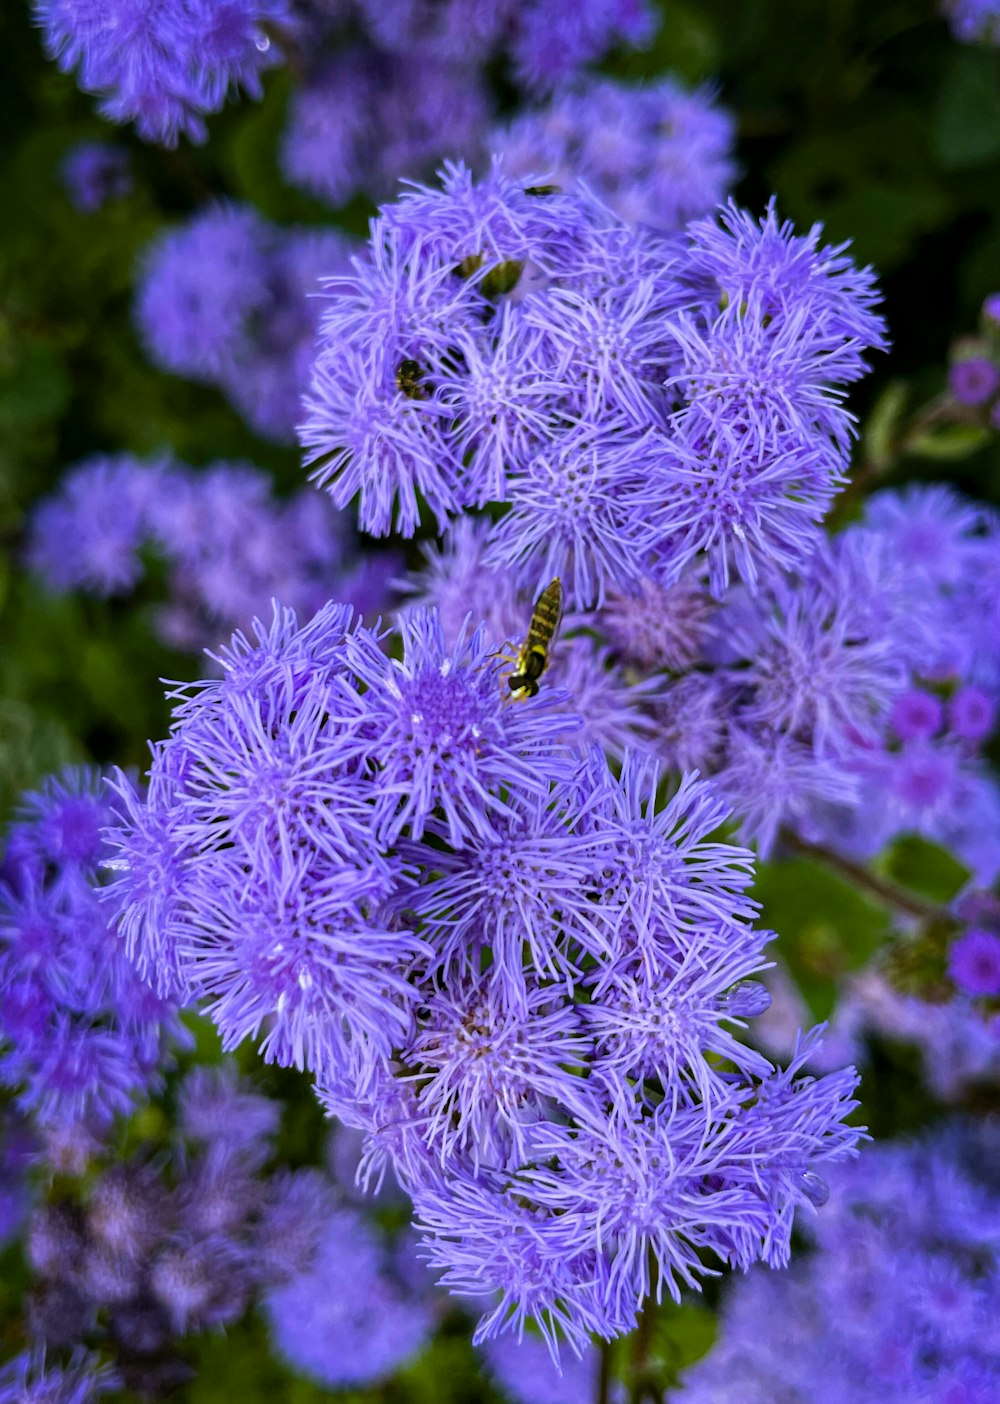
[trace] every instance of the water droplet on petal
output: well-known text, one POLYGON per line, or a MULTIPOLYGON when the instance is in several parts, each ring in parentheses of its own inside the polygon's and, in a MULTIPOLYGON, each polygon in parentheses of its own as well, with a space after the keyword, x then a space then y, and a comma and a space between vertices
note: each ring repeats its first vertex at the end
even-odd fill
POLYGON ((98 864, 99 868, 106 871, 128 871, 130 868, 130 863, 128 859, 127 858, 109 858, 100 860, 98 864))
POLYGON ((255 45, 260 52, 267 52, 271 46, 271 40, 266 34, 258 34, 255 39, 255 45))
POLYGON ((801 1184, 803 1191, 808 1199, 815 1207, 820 1208, 829 1200, 829 1187, 824 1179, 812 1172, 806 1172, 802 1177, 801 1184))

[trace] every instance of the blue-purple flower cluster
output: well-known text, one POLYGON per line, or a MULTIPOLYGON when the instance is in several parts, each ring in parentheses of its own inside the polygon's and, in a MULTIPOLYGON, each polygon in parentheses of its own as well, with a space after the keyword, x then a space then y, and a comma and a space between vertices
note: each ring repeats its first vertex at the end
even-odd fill
POLYGON ((623 223, 587 194, 512 180, 499 164, 480 182, 459 164, 444 168, 441 190, 415 187, 373 220, 368 250, 351 273, 332 278, 301 435, 318 480, 342 507, 357 497, 360 524, 368 533, 412 535, 426 513, 445 531, 456 514, 489 504, 505 506, 490 532, 486 560, 529 590, 559 574, 574 608, 600 604, 613 588, 632 595, 647 581, 666 585, 705 562, 712 591, 802 564, 818 545, 820 520, 844 481, 854 422, 842 403, 844 387, 864 373, 863 349, 884 342, 872 275, 819 242, 819 229, 799 237, 770 209, 760 222, 731 206, 720 219, 692 224, 681 242, 623 223))
MULTIPOLYGON (((661 757, 670 770, 710 773, 734 810, 743 837, 767 855, 783 827, 853 858, 868 860, 901 834, 917 834, 952 850, 980 885, 990 885, 1000 868, 1000 789, 983 756, 1000 701, 1000 520, 947 488, 932 486, 875 494, 862 522, 819 544, 796 571, 767 573, 755 593, 739 583, 715 600, 705 567, 696 562, 669 585, 645 579, 636 590, 610 590, 601 610, 567 616, 551 677, 570 692, 592 740, 614 754, 624 745, 661 757)), ((531 592, 516 589, 517 575, 490 567, 491 524, 459 521, 406 588, 440 609, 449 629, 457 629, 466 608, 483 613, 498 638, 519 638, 531 606, 531 592)))
POLYGON ((187 224, 159 236, 147 252, 136 295, 135 318, 149 356, 160 368, 218 387, 260 435, 280 441, 293 439, 302 391, 307 382, 320 303, 311 295, 318 291, 318 277, 348 266, 350 242, 337 230, 282 230, 270 224, 251 206, 220 204, 203 211, 187 224))
POLYGON ((482 148, 490 117, 489 96, 477 69, 448 58, 423 53, 418 61, 403 53, 387 53, 369 44, 358 42, 339 48, 315 68, 293 94, 280 151, 281 170, 288 182, 338 208, 362 191, 374 199, 391 194, 400 178, 431 172, 444 154, 474 159, 482 148))
POLYGON ((83 141, 74 146, 63 160, 61 171, 63 183, 74 206, 83 213, 91 213, 100 209, 106 204, 123 199, 132 192, 133 178, 129 152, 123 146, 103 141, 83 141))
POLYGON ((539 174, 565 188, 581 180, 625 221, 673 233, 693 219, 707 215, 723 202, 737 173, 732 153, 735 136, 735 121, 705 90, 687 91, 672 77, 640 88, 601 78, 591 79, 556 94, 545 107, 520 113, 510 125, 492 132, 488 149, 503 156, 504 168, 511 177, 538 178, 539 174))
POLYGON ((100 112, 114 122, 134 122, 141 137, 173 147, 182 133, 195 142, 206 138, 205 116, 221 109, 231 89, 242 88, 252 97, 261 97, 261 72, 282 59, 278 42, 293 23, 292 0, 172 0, 166 4, 151 4, 146 0, 34 0, 34 12, 48 53, 65 72, 76 72, 79 87, 100 97, 100 112))
POLYGON ((837 764, 855 791, 845 799, 813 806, 801 826, 805 837, 820 839, 851 855, 868 859, 900 833, 916 833, 952 850, 980 885, 989 886, 1000 871, 1000 790, 981 753, 995 726, 1000 695, 1000 518, 948 488, 934 485, 877 493, 868 502, 862 523, 838 537, 833 547, 846 557, 863 553, 877 568, 842 582, 841 592, 871 613, 867 635, 846 633, 836 650, 842 661, 863 659, 863 643, 880 654, 883 682, 876 692, 870 659, 866 683, 871 716, 867 728, 854 716, 837 764), (884 669, 896 668, 891 682, 884 669))
POLYGON ((971 423, 987 423, 994 429, 1000 429, 1000 293, 994 293, 985 298, 981 314, 981 330, 978 336, 962 338, 954 345, 948 380, 948 389, 951 397, 971 423))
POLYGON ((65 72, 75 72, 81 89, 99 96, 102 115, 116 122, 133 122, 142 138, 173 147, 181 134, 198 143, 207 137, 206 121, 238 88, 254 99, 262 96, 262 73, 289 58, 305 85, 294 101, 284 150, 287 176, 337 204, 359 189, 391 183, 402 173, 436 163, 459 139, 472 153, 487 124, 490 101, 485 69, 502 63, 518 86, 543 95, 566 83, 616 45, 640 46, 653 38, 657 18, 650 0, 580 0, 571 8, 555 0, 358 0, 352 5, 317 6, 308 0, 184 0, 151 6, 146 0, 33 0, 46 51, 65 72))
POLYGON ((164 458, 145 463, 129 455, 93 457, 67 471, 56 494, 36 505, 30 527, 26 560, 54 593, 84 590, 105 597, 134 591, 143 579, 150 551, 168 564, 169 599, 155 610, 156 632, 171 647, 194 652, 214 644, 237 628, 245 626, 277 596, 308 618, 333 594, 349 597, 361 613, 377 613, 396 563, 393 556, 358 562, 351 540, 336 512, 317 493, 303 490, 288 501, 275 500, 269 476, 248 464, 214 464, 198 471, 164 458))
POLYGON ((996 1396, 1000 1349, 995 1324, 1000 1304, 1000 1182, 997 1177, 998 1128, 994 1120, 975 1127, 959 1124, 913 1145, 888 1145, 870 1150, 835 1175, 830 1203, 808 1226, 816 1247, 784 1273, 753 1272, 732 1284, 723 1311, 721 1339, 706 1359, 689 1372, 685 1386, 670 1397, 683 1404, 774 1404, 774 1400, 808 1400, 812 1404, 913 1404, 917 1401, 961 1401, 965 1404, 989 1404, 996 1396))
POLYGON ((783 1071, 741 1042, 739 1032, 768 1002, 757 982, 769 934, 753 927, 751 854, 716 837, 727 807, 708 785, 690 777, 667 791, 654 764, 627 752, 617 774, 598 751, 572 745, 565 695, 548 687, 530 701, 512 701, 497 643, 483 627, 448 641, 436 610, 419 608, 402 619, 390 658, 379 636, 331 603, 302 628, 287 610, 219 654, 224 677, 176 690, 172 734, 154 748, 146 797, 118 775, 119 821, 110 897, 130 957, 159 991, 203 1004, 229 1049, 250 1038, 269 1060, 310 1070, 327 1108, 366 1136, 361 1178, 377 1182, 390 1166, 413 1198, 426 1254, 451 1289, 486 1300, 479 1339, 535 1321, 552 1346, 564 1334, 575 1347, 631 1329, 644 1298, 698 1284, 705 1253, 738 1266, 787 1260, 793 1209, 822 1195, 817 1168, 852 1152, 852 1070, 814 1079, 803 1070, 816 1040, 806 1039, 783 1071))
MULTIPOLYGON (((177 1091, 177 1125, 167 1144, 141 1145, 123 1161, 101 1154, 60 1182, 60 1191, 37 1204, 28 1221, 25 1252, 33 1277, 28 1325, 33 1345, 20 1368, 27 1371, 33 1358, 68 1351, 86 1339, 114 1359, 117 1385, 145 1397, 157 1397, 184 1384, 192 1373, 180 1347, 187 1336, 232 1325, 255 1303, 266 1307, 277 1351, 300 1373, 317 1374, 316 1359, 343 1359, 339 1380, 364 1385, 379 1379, 428 1338, 433 1312, 392 1273, 387 1248, 355 1210, 343 1207, 331 1179, 315 1168, 268 1170, 282 1109, 224 1066, 192 1068, 177 1091), (381 1338, 366 1330, 377 1321, 381 1338)), ((327 1367, 325 1382, 336 1383, 336 1367, 327 1367)))
POLYGON ((1000 45, 1000 0, 944 0, 943 11, 950 24, 954 36, 962 42, 984 41, 1000 45))
POLYGON ((81 769, 53 779, 40 791, 25 797, 20 815, 9 830, 0 877, 0 1085, 12 1090, 19 1108, 50 1134, 100 1134, 118 1116, 159 1085, 171 1046, 182 1038, 175 1005, 154 993, 138 976, 125 955, 109 913, 97 896, 100 863, 109 855, 101 832, 112 816, 98 774, 81 769))

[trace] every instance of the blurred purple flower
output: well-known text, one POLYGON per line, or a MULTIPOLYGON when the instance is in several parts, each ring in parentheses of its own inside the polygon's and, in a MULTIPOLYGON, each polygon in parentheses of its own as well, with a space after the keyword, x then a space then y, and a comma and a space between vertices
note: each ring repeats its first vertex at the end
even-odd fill
POLYGON ((74 146, 64 158, 61 169, 62 179, 71 200, 77 209, 85 213, 95 212, 108 203, 122 199, 131 193, 133 185, 130 155, 126 148, 106 142, 84 141, 74 146))
POLYGON ((204 116, 221 109, 231 88, 242 87, 251 97, 261 97, 261 72, 281 59, 272 39, 293 23, 291 0, 183 0, 167 6, 151 6, 142 0, 34 0, 35 20, 42 30, 46 50, 64 72, 76 71, 79 87, 100 97, 101 115, 117 122, 134 121, 140 137, 174 147, 180 133, 199 143, 207 137, 204 116))
POLYGON ((730 114, 715 105, 708 90, 688 92, 669 77, 656 84, 631 87, 610 79, 592 79, 557 93, 547 106, 520 114, 508 127, 494 131, 489 148, 503 156, 505 168, 512 176, 547 178, 564 187, 581 180, 625 220, 675 233, 691 219, 708 214, 725 198, 737 172, 732 157, 734 124, 730 114))
POLYGON ((1000 369, 993 362, 982 357, 971 357, 954 362, 949 372, 949 390, 956 401, 964 406, 977 407, 987 404, 1000 388, 1000 369))
POLYGON ((951 944, 948 955, 948 973, 955 984, 964 992, 973 996, 1000 996, 1000 936, 986 930, 974 929, 966 932, 951 944))

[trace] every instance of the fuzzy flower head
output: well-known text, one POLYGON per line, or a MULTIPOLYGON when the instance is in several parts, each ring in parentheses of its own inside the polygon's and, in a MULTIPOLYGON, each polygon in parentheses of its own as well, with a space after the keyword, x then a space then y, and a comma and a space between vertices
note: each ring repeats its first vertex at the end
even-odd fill
POLYGON ((1000 5, 997 0, 943 0, 942 9, 949 22, 955 38, 965 43, 979 41, 1000 44, 1000 5))
POLYGON ((758 224, 732 206, 720 225, 703 220, 679 243, 616 218, 579 185, 565 191, 530 175, 514 181, 498 159, 479 182, 462 166, 445 166, 440 189, 415 187, 373 221, 368 253, 351 276, 331 279, 301 435, 315 477, 343 507, 357 497, 362 529, 412 535, 428 511, 442 530, 466 509, 506 504, 491 533, 486 557, 528 590, 562 573, 572 606, 589 607, 616 591, 634 595, 644 579, 670 582, 707 557, 711 589, 718 595, 737 576, 753 587, 768 571, 802 564, 817 542, 818 524, 843 481, 854 425, 843 405, 844 386, 863 374, 862 348, 884 344, 871 275, 819 242, 819 230, 799 237, 770 210, 758 224))
POLYGON ((676 1397, 684 1404, 713 1404, 736 1399, 754 1404, 786 1397, 861 1404, 874 1398, 988 1400, 1000 1364, 989 1324, 996 1309, 996 1262, 997 1186, 989 1170, 996 1153, 996 1126, 989 1123, 981 1129, 954 1123, 916 1145, 888 1145, 865 1152, 854 1165, 839 1168, 832 1177, 830 1203, 810 1223, 817 1245, 814 1252, 781 1274, 755 1271, 730 1283, 719 1340, 707 1358, 690 1370, 676 1397))
POLYGON ((359 572, 342 522, 327 501, 306 488, 286 502, 275 500, 268 475, 246 463, 217 463, 200 470, 162 460, 147 464, 128 455, 86 460, 68 471, 59 490, 36 507, 30 526, 27 559, 54 594, 80 589, 101 595, 121 594, 135 587, 144 575, 147 552, 157 555, 168 568, 168 597, 156 612, 157 633, 170 647, 191 651, 217 641, 221 633, 248 624, 277 595, 308 617, 333 595, 349 592, 363 609, 377 604, 383 591, 378 560, 359 572))
POLYGON ((80 88, 101 97, 100 113, 115 122, 133 121, 143 139, 175 147, 180 133, 197 142, 206 140, 205 116, 222 108, 230 88, 243 87, 251 97, 261 97, 261 72, 281 59, 270 35, 290 26, 293 14, 288 0, 185 0, 165 7, 129 0, 36 0, 34 9, 47 51, 64 72, 75 71, 80 88))
POLYGON ((133 177, 129 152, 123 147, 112 143, 84 141, 77 144, 68 152, 62 163, 62 179, 70 199, 76 208, 85 213, 97 211, 110 202, 118 201, 132 193, 133 177))
POLYGON ((281 164, 288 181, 336 207, 344 204, 361 189, 380 198, 392 190, 401 172, 416 175, 429 172, 446 153, 458 156, 473 156, 481 143, 488 105, 476 70, 445 59, 428 57, 415 66, 410 53, 391 56, 360 44, 334 53, 292 97, 288 124, 281 145, 281 164))
POLYGON ((219 387, 262 435, 280 440, 292 435, 316 323, 318 276, 336 272, 347 260, 350 246, 337 231, 277 230, 250 206, 219 204, 159 236, 146 255, 138 285, 134 314, 139 333, 153 362, 162 368, 219 387))
POLYGON ((175 1009, 152 994, 139 980, 120 947, 98 895, 100 865, 108 853, 102 834, 111 814, 99 775, 81 770, 52 778, 43 790, 27 797, 21 814, 10 830, 0 890, 0 966, 4 991, 0 1006, 0 1080, 17 1093, 18 1104, 45 1128, 75 1127, 102 1131, 115 1116, 129 1109, 136 1094, 157 1087, 171 1040, 179 1035, 175 1009))
POLYGON ((433 1319, 426 1305, 392 1278, 387 1254, 369 1226, 352 1210, 340 1209, 326 1217, 320 1241, 311 1266, 270 1291, 264 1304, 273 1346, 291 1368, 328 1389, 374 1386, 389 1376, 420 1351, 429 1337, 433 1319))
POLYGON ((672 79, 641 87, 629 87, 609 79, 591 79, 553 97, 545 107, 521 115, 507 128, 494 133, 491 148, 503 155, 506 169, 513 175, 527 177, 543 173, 560 186, 582 181, 625 220, 673 233, 722 202, 736 173, 731 154, 734 136, 733 119, 704 91, 686 92, 672 79))

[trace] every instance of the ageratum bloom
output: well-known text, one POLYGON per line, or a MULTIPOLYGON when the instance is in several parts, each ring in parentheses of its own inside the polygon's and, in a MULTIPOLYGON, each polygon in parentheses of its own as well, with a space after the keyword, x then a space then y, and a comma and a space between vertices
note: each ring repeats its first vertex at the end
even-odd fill
POLYGON ((391 56, 360 44, 338 49, 310 75, 307 82, 293 94, 280 150, 281 167, 289 182, 337 207, 361 190, 380 197, 392 191, 401 173, 412 175, 430 173, 446 149, 454 155, 473 157, 481 145, 487 114, 486 94, 478 70, 430 55, 415 64, 411 51, 391 56))
POLYGON ((133 178, 130 155, 127 149, 114 143, 91 141, 78 142, 68 153, 61 164, 62 181, 71 200, 78 210, 85 213, 95 212, 109 202, 121 200, 132 192, 133 178))
POLYGON ((206 139, 205 115, 221 109, 231 88, 242 87, 252 98, 262 96, 261 73, 281 58, 273 39, 293 23, 291 0, 182 0, 166 5, 151 5, 141 0, 34 0, 35 20, 42 29, 46 50, 65 72, 75 71, 80 88, 101 97, 101 115, 117 122, 133 121, 142 138, 173 147, 182 133, 197 143, 206 139))
POLYGON ((219 204, 159 236, 148 249, 138 284, 134 313, 139 332, 151 360, 162 368, 220 388, 261 435, 281 441, 293 436, 319 310, 314 296, 320 274, 329 275, 346 263, 350 246, 339 231, 278 230, 247 205, 219 204))
POLYGON ((378 608, 393 558, 359 569, 342 522, 323 497, 305 489, 287 501, 276 501, 268 475, 248 464, 220 463, 198 470, 163 459, 146 464, 130 455, 91 458, 69 469, 58 491, 36 507, 29 528, 27 559, 50 590, 60 594, 77 588, 101 595, 122 594, 136 587, 145 570, 144 551, 152 551, 167 564, 168 599, 156 611, 157 633, 174 649, 197 650, 250 621, 277 595, 308 617, 336 593, 351 595, 363 613, 378 608))
POLYGON ((99 864, 107 853, 101 831, 111 815, 98 774, 82 770, 51 779, 42 791, 29 796, 9 835, 0 888, 0 1082, 16 1093, 17 1104, 45 1129, 80 1128, 102 1132, 116 1115, 129 1111, 135 1096, 158 1086, 171 1042, 182 1036, 173 1004, 159 999, 141 982, 121 948, 97 893, 99 864))
POLYGON ((735 132, 732 116, 714 103, 707 90, 686 91, 672 78, 639 87, 594 77, 557 93, 546 106, 520 114, 508 127, 494 130, 490 144, 512 176, 535 177, 541 173, 563 187, 581 180, 625 220, 673 233, 682 229, 688 221, 707 214, 724 200, 737 170, 731 156, 735 132))
POLYGON ((430 1336, 433 1315, 426 1304, 392 1277, 386 1251, 371 1228, 353 1210, 342 1208, 325 1215, 311 1264, 268 1292, 264 1303, 273 1347, 293 1370, 329 1389, 375 1386, 420 1352, 430 1336))
POLYGON ((568 700, 547 684, 537 698, 514 701, 504 683, 504 665, 483 626, 447 645, 437 613, 423 608, 402 619, 395 641, 354 624, 346 607, 330 605, 301 629, 287 612, 219 655, 223 679, 176 688, 172 736, 154 748, 148 797, 122 806, 111 895, 131 949, 147 971, 167 967, 192 999, 204 1000, 228 1047, 251 1037, 269 1059, 310 1069, 326 1107, 364 1137, 358 1180, 380 1182, 389 1168, 412 1196, 427 1255, 450 1287, 485 1299, 479 1339, 535 1322, 552 1346, 630 1330, 645 1295, 695 1283, 704 1249, 737 1266, 787 1257, 793 1207, 817 1197, 816 1166, 850 1153, 858 1132, 843 1125, 855 1079, 850 1071, 815 1080, 803 1071, 811 1041, 780 1071, 739 1037, 767 1000, 753 978, 770 935, 754 928, 751 855, 718 837, 728 809, 711 787, 693 777, 669 787, 653 762, 625 751, 619 769, 569 743, 568 700))
POLYGON ((824 1213, 804 1224, 816 1247, 782 1274, 755 1270, 729 1284, 719 1340, 707 1358, 690 1370, 676 1398, 684 1404, 770 1404, 778 1398, 808 1399, 819 1404, 867 1404, 876 1397, 899 1404, 916 1399, 986 1401, 993 1395, 1000 1362, 993 1323, 998 1305, 996 1225, 1000 1201, 992 1169, 997 1153, 995 1124, 978 1127, 956 1123, 912 1145, 886 1145, 866 1151, 854 1165, 837 1170, 824 1213))
POLYGON ((368 251, 350 275, 330 280, 301 437, 318 480, 342 507, 357 498, 361 527, 375 534, 414 534, 427 511, 442 530, 465 510, 497 503, 485 559, 530 592, 561 573, 572 607, 590 608, 611 593, 637 594, 646 582, 670 583, 707 563, 710 587, 718 595, 738 576, 753 588, 775 569, 801 566, 818 542, 818 524, 843 482, 854 425, 842 402, 846 386, 864 372, 863 349, 884 344, 872 278, 812 233, 799 237, 770 210, 759 224, 733 207, 718 224, 703 220, 678 242, 618 220, 581 187, 562 193, 538 176, 512 180, 498 160, 479 183, 460 165, 445 166, 441 190, 415 187, 373 220, 368 251))
POLYGON ((1000 45, 1000 3, 996 0, 943 0, 943 11, 949 22, 955 37, 964 42, 985 41, 1000 45))

